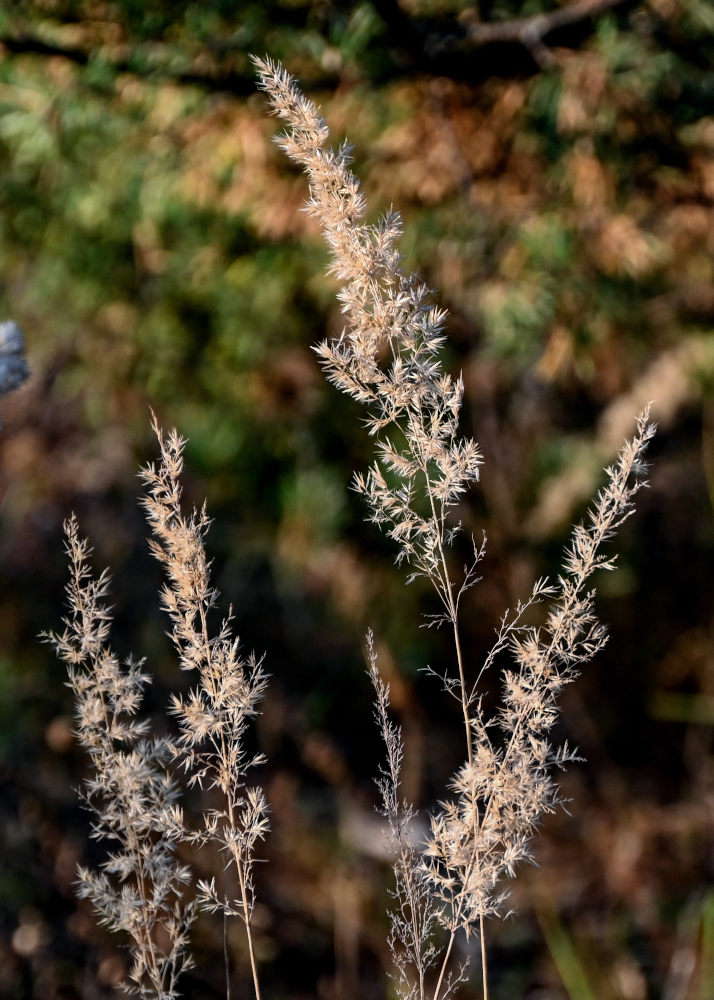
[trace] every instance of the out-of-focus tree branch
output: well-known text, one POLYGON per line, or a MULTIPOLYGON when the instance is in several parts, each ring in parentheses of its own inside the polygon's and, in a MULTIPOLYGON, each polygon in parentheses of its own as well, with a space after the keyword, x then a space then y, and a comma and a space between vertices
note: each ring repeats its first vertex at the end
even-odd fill
MULTIPOLYGON (((579 0, 545 13, 493 23, 479 21, 476 11, 467 11, 457 19, 441 18, 437 20, 410 16, 397 0, 381 0, 377 7, 385 32, 378 42, 390 55, 379 72, 381 80, 392 79, 414 72, 432 72, 459 78, 496 74, 505 76, 527 74, 551 63, 553 58, 545 39, 556 32, 585 25, 600 14, 634 0, 579 0), (471 55, 476 47, 482 52, 477 67, 471 55), (493 49, 493 59, 484 58, 486 49, 493 49), (512 55, 504 58, 503 47, 510 48, 512 55)), ((120 47, 85 44, 67 43, 64 38, 37 34, 25 24, 6 27, 0 38, 0 52, 62 57, 79 65, 85 65, 94 59, 100 59, 117 72, 128 72, 188 85, 245 96, 254 90, 253 73, 246 61, 245 71, 221 59, 224 54, 235 55, 239 51, 233 43, 205 45, 201 51, 200 65, 177 68, 168 50, 163 58, 163 44, 153 41, 150 57, 141 45, 134 50, 130 43, 120 47)), ((307 89, 331 88, 336 82, 333 73, 318 72, 314 79, 304 79, 307 89)), ((578 44, 571 39, 559 40, 559 44, 578 44)))
POLYGON ((576 0, 570 4, 549 12, 495 23, 486 23, 478 21, 469 12, 461 19, 467 25, 464 40, 468 45, 481 46, 497 43, 510 43, 521 44, 529 50, 539 65, 549 64, 552 60, 552 56, 544 41, 547 36, 557 30, 575 25, 623 4, 627 0, 576 0))

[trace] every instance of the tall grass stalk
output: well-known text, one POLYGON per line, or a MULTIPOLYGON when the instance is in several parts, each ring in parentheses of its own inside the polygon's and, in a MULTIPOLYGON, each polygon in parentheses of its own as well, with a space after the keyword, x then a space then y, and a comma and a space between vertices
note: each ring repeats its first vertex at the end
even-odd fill
POLYGON ((456 933, 480 935, 483 996, 489 998, 484 920, 502 912, 504 877, 513 876, 518 862, 532 858, 531 838, 542 817, 562 802, 552 773, 578 757, 567 746, 553 747, 547 737, 558 716, 558 693, 604 645, 607 632, 595 617, 593 592, 585 588, 595 569, 613 569, 613 561, 599 551, 632 512, 635 494, 644 483, 643 452, 654 431, 646 410, 638 417, 636 436, 623 447, 583 525, 575 527, 557 583, 538 579, 528 599, 503 616, 493 647, 469 682, 459 629, 459 609, 464 594, 477 580, 477 567, 485 553, 485 542, 473 546, 473 563, 455 580, 446 551, 459 527, 449 516, 466 490, 477 482, 482 458, 476 443, 458 432, 464 381, 443 371, 439 356, 446 313, 432 304, 429 290, 417 276, 403 272, 397 246, 402 227, 398 214, 391 210, 375 224, 366 223, 366 203, 350 166, 350 147, 328 148, 328 128, 316 105, 306 98, 283 67, 268 59, 254 58, 261 86, 286 128, 275 141, 307 172, 309 183, 308 211, 317 219, 330 250, 345 324, 340 336, 315 348, 328 380, 367 408, 366 426, 375 440, 376 460, 367 473, 356 473, 355 486, 366 500, 369 517, 397 543, 397 561, 410 567, 409 580, 426 576, 441 601, 442 611, 429 624, 449 624, 453 634, 454 670, 445 677, 445 687, 459 699, 463 721, 465 762, 451 780, 453 795, 433 817, 424 859, 406 844, 404 830, 412 807, 400 804, 398 786, 402 749, 400 733, 387 720, 388 692, 379 681, 371 639, 368 654, 388 763, 380 783, 384 808, 395 843, 396 913, 392 920, 392 949, 403 996, 443 1000, 454 992, 466 971, 452 966, 456 933), (494 719, 484 716, 478 683, 500 654, 509 653, 515 666, 503 671, 503 702, 494 719), (435 960, 432 926, 437 920, 447 933, 435 985, 429 987, 425 971, 435 960), (550 607, 541 629, 524 625, 527 609, 546 600, 550 607))

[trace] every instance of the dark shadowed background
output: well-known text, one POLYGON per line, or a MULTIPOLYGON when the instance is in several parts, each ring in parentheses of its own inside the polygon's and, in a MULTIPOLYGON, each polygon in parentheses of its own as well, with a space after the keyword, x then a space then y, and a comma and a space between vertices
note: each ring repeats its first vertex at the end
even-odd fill
MULTIPOLYGON (((255 739, 270 761, 262 772, 274 824, 259 871, 257 924, 266 998, 386 998, 388 871, 381 855, 373 781, 381 758, 361 648, 371 624, 407 744, 405 790, 424 808, 441 796, 462 754, 459 709, 422 670, 449 668, 449 637, 419 627, 434 603, 425 586, 405 587, 390 544, 369 524, 348 482, 372 457, 358 407, 324 382, 309 346, 341 328, 335 287, 315 225, 300 211, 307 185, 270 142, 276 126, 255 87, 248 52, 278 57, 323 107, 337 142, 347 134, 374 217, 394 204, 405 217, 404 264, 421 273, 450 312, 446 365, 465 374, 464 432, 476 437, 486 458, 480 487, 459 512, 466 531, 490 537, 483 575, 464 609, 469 663, 475 673, 504 609, 529 593, 533 578, 556 571, 562 546, 641 407, 650 400, 661 429, 652 451, 651 485, 617 543, 619 569, 599 581, 598 609, 611 631, 610 645, 565 697, 561 733, 589 759, 563 776, 571 811, 548 818, 536 847, 539 867, 522 871, 512 890, 515 917, 488 928, 493 1000, 710 1000, 714 993, 714 655, 712 651, 714 446, 714 9, 708 0, 468 2, 449 0, 198 2, 19 0, 0 9, 0 319, 12 317, 25 329, 32 378, 0 404, 0 993, 10 1000, 100 1000, 123 974, 124 953, 72 894, 75 864, 102 857, 74 794, 86 764, 72 737, 72 705, 61 667, 36 636, 60 625, 65 574, 61 522, 74 509, 95 547, 97 566, 113 566, 117 652, 144 656, 155 677, 147 708, 161 729, 169 690, 187 684, 175 667, 156 596, 162 578, 147 551, 136 470, 155 456, 148 408, 187 437, 186 497, 209 505, 215 578, 246 647, 264 651, 273 678, 255 739)), ((207 918, 199 924, 185 997, 223 998, 221 928, 207 918)), ((232 938, 234 996, 249 995, 243 942, 237 927, 232 938)))

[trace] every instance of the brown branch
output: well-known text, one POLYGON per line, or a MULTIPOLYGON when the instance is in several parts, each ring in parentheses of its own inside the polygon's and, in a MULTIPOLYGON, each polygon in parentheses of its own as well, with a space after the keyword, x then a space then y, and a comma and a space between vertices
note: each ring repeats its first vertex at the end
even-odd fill
POLYGON ((575 2, 547 13, 543 13, 528 17, 518 18, 498 23, 484 23, 469 19, 466 26, 464 41, 476 46, 498 43, 508 43, 521 44, 531 52, 535 60, 541 65, 552 62, 552 55, 544 42, 545 38, 555 30, 567 27, 592 18, 625 2, 625 0, 575 0, 575 2))

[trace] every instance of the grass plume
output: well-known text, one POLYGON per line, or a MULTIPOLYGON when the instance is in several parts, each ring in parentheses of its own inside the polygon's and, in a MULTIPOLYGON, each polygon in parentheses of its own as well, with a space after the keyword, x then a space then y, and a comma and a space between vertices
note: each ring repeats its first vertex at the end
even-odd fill
POLYGON ((557 694, 603 646, 607 635, 594 613, 594 594, 585 587, 595 569, 611 569, 614 563, 599 550, 632 512, 635 494, 644 483, 642 455, 654 431, 646 410, 638 419, 636 436, 623 447, 584 524, 575 528, 557 584, 537 580, 529 599, 504 615, 494 646, 469 683, 460 635, 459 612, 462 596, 477 581, 476 568, 485 553, 485 543, 474 547, 474 561, 458 579, 453 577, 447 550, 460 526, 449 517, 465 490, 477 482, 482 458, 476 442, 458 433, 464 381, 444 372, 439 356, 446 313, 433 305, 429 290, 417 276, 403 272, 397 245, 403 224, 394 210, 374 224, 366 223, 366 204, 350 164, 350 147, 327 148, 329 132, 317 106, 305 97, 285 69, 274 61, 254 58, 261 86, 286 128, 275 140, 290 158, 304 167, 309 183, 308 211, 318 220, 332 256, 345 325, 337 338, 315 348, 328 381, 367 408, 366 424, 375 441, 376 460, 367 473, 356 473, 355 486, 366 500, 369 517, 397 543, 397 562, 410 566, 410 578, 427 577, 441 601, 442 612, 432 624, 449 624, 453 633, 455 669, 445 675, 445 686, 461 703, 466 761, 451 781, 454 795, 433 818, 424 860, 404 842, 404 826, 412 807, 398 801, 401 738, 386 716, 388 693, 379 680, 372 642, 368 641, 368 655, 388 764, 380 782, 383 806, 396 846, 396 911, 392 918, 392 950, 404 996, 443 1000, 455 991, 465 971, 453 968, 452 953, 457 931, 480 934, 483 994, 489 997, 484 920, 499 913, 504 899, 503 878, 514 874, 517 862, 532 859, 531 838, 541 819, 561 802, 552 773, 577 757, 567 746, 552 748, 547 735, 557 719, 557 694), (504 672, 503 705, 493 720, 484 716, 478 689, 481 677, 503 651, 509 651, 516 666, 504 672), (434 960, 432 922, 436 918, 448 934, 435 987, 427 985, 425 972, 434 960), (542 629, 524 627, 525 611, 544 600, 551 606, 542 629))
POLYGON ((109 645, 112 616, 106 601, 111 580, 106 570, 95 578, 89 563, 91 552, 87 541, 80 536, 77 519, 73 514, 65 524, 66 551, 71 568, 66 590, 69 612, 64 621, 64 631, 45 636, 67 667, 68 683, 74 694, 77 739, 89 756, 92 772, 83 785, 81 795, 92 816, 92 836, 111 845, 111 850, 98 871, 80 866, 77 880, 79 897, 91 900, 102 924, 127 936, 132 959, 126 989, 147 1000, 173 1000, 177 995, 178 975, 192 964, 187 948, 190 927, 196 914, 196 904, 184 902, 184 888, 191 880, 190 870, 178 861, 174 847, 186 835, 178 803, 179 787, 166 767, 171 752, 167 739, 150 737, 148 722, 138 717, 144 689, 151 679, 143 670, 143 662, 130 659, 122 665, 109 645))
POLYGON ((181 669, 197 674, 197 684, 186 697, 172 696, 171 712, 178 720, 180 735, 171 750, 190 777, 190 784, 220 793, 220 806, 203 811, 202 828, 189 837, 195 844, 214 844, 224 857, 226 869, 234 869, 238 882, 238 897, 231 898, 217 888, 215 878, 198 882, 198 898, 209 911, 240 919, 245 928, 256 1000, 261 998, 252 927, 255 894, 253 876, 255 847, 269 831, 268 808, 262 788, 246 786, 247 772, 264 761, 262 755, 247 756, 245 745, 246 729, 257 713, 268 679, 260 660, 253 655, 242 657, 238 639, 233 635, 231 612, 213 636, 209 628, 209 616, 220 594, 210 584, 210 570, 203 542, 210 523, 205 507, 186 516, 180 508, 184 442, 174 430, 165 436, 154 418, 153 426, 161 448, 161 464, 147 466, 141 473, 147 492, 142 501, 153 536, 150 542, 151 551, 165 569, 167 580, 160 593, 161 605, 172 620, 171 636, 181 669))
MULTIPOLYGON (((264 758, 246 753, 245 733, 256 713, 268 679, 258 658, 242 656, 229 614, 212 635, 208 619, 220 596, 212 584, 203 540, 210 524, 205 508, 185 516, 181 508, 181 475, 185 443, 174 430, 165 435, 154 418, 153 427, 161 449, 161 462, 141 470, 147 491, 142 501, 152 533, 150 547, 168 577, 159 597, 172 622, 171 634, 181 669, 197 673, 197 685, 185 696, 172 695, 170 711, 178 720, 178 737, 150 737, 148 722, 136 717, 149 676, 135 660, 121 665, 108 644, 112 615, 106 603, 110 580, 106 570, 95 580, 89 566, 90 546, 80 535, 74 515, 64 525, 71 575, 66 589, 70 612, 63 632, 46 636, 66 665, 75 701, 78 739, 89 755, 94 773, 84 784, 83 798, 93 814, 93 837, 118 844, 97 872, 82 866, 78 872, 79 895, 90 899, 103 925, 129 935, 132 961, 127 990, 148 1000, 171 1000, 178 996, 177 977, 192 964, 187 949, 190 926, 201 908, 242 922, 246 934, 255 998, 261 998, 252 927, 255 893, 253 878, 256 845, 269 832, 268 807, 262 788, 246 786, 247 772, 264 758), (181 842, 215 846, 224 860, 223 869, 235 871, 238 888, 235 898, 216 886, 215 878, 196 882, 194 899, 184 903, 184 887, 194 880, 188 867, 178 862, 174 848, 181 842), (203 810, 200 829, 189 831, 178 803, 181 788, 169 765, 188 774, 188 782, 218 796, 217 804, 203 810)), ((231 994, 226 951, 226 993, 231 994)))

